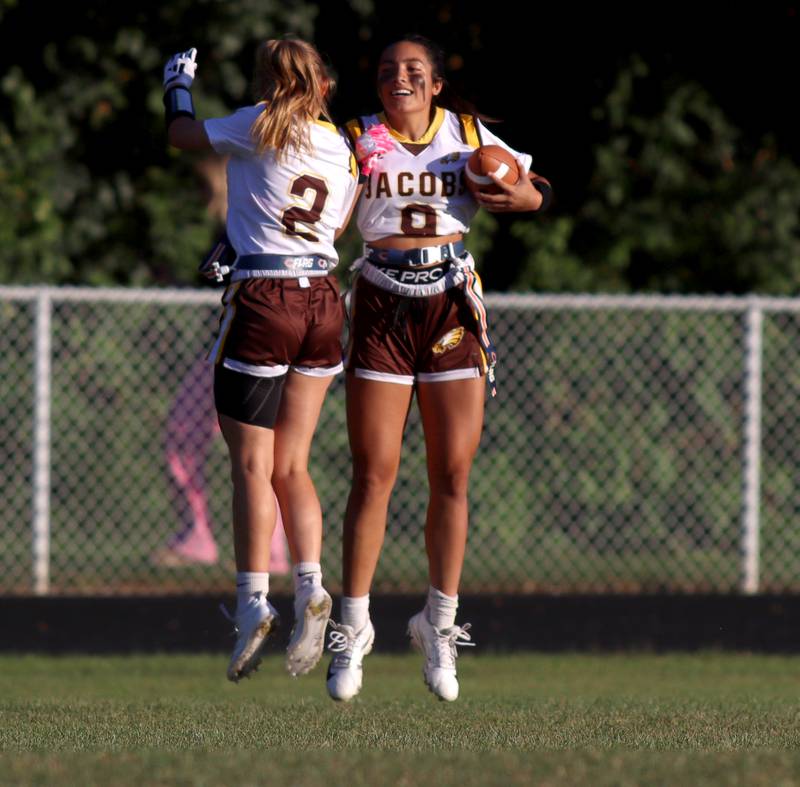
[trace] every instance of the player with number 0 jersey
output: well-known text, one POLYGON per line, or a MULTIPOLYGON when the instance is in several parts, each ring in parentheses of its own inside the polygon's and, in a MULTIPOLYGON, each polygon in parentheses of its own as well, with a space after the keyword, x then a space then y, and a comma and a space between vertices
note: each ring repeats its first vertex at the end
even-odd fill
POLYGON ((354 264, 357 274, 350 295, 350 335, 347 356, 347 417, 353 464, 353 478, 344 521, 343 594, 340 623, 332 624, 330 648, 334 653, 326 685, 333 700, 349 700, 361 690, 363 658, 371 651, 376 632, 369 615, 369 593, 384 537, 389 499, 399 467, 404 428, 415 391, 424 430, 429 491, 425 535, 430 581, 425 608, 408 622, 411 641, 425 653, 424 680, 436 697, 450 701, 457 699, 456 647, 470 644, 469 625, 455 625, 459 586, 467 538, 467 481, 482 430, 485 377, 494 388, 495 351, 489 337, 479 278, 462 240, 479 205, 494 211, 535 211, 543 209, 550 194, 548 182, 529 172, 531 156, 517 153, 487 130, 474 109, 452 94, 444 78, 444 54, 434 43, 420 36, 410 34, 384 49, 378 65, 377 88, 384 112, 354 120, 347 125, 366 179, 358 200, 358 225, 365 242, 364 255, 354 264), (518 179, 510 185, 497 180, 496 193, 470 194, 465 185, 463 168, 476 147, 492 144, 502 146, 517 159, 518 179))
POLYGON ((293 676, 308 672, 320 659, 332 602, 321 581, 322 513, 307 466, 311 442, 325 394, 334 375, 342 370, 341 339, 343 312, 336 280, 329 275, 338 262, 333 240, 347 223, 356 189, 357 168, 348 142, 330 120, 326 104, 334 85, 316 49, 305 41, 268 39, 258 51, 255 79, 257 103, 223 118, 196 120, 190 90, 196 67, 196 49, 171 57, 164 70, 166 119, 170 144, 185 150, 211 149, 229 156, 227 167, 228 206, 227 236, 235 253, 229 285, 225 291, 219 334, 210 355, 215 365, 214 396, 221 429, 229 450, 232 470, 234 544, 237 570, 236 643, 227 674, 235 682, 257 668, 262 646, 277 623, 277 613, 267 600, 269 548, 276 517, 272 487, 279 501, 294 567, 295 591, 295 622, 287 652, 286 668, 293 676))
MULTIPOLYGON (((464 183, 464 167, 466 161, 478 145, 494 144, 506 148, 528 172, 531 161, 530 155, 516 152, 488 130, 478 117, 435 106, 431 123, 421 139, 411 140, 388 126, 389 134, 397 143, 383 154, 367 176, 357 210, 358 227, 366 244, 391 236, 429 238, 466 233, 479 206, 464 183)), ((382 112, 350 121, 347 125, 348 133, 355 139, 374 128, 387 123, 386 113, 382 112)))

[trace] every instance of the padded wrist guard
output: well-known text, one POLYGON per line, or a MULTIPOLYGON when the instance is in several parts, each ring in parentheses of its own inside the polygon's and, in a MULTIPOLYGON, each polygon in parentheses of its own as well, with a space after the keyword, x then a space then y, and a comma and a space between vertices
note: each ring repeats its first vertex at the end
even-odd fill
POLYGON ((187 116, 193 119, 195 118, 195 111, 191 92, 185 87, 179 85, 169 88, 164 95, 164 102, 166 117, 166 126, 168 128, 172 121, 178 117, 183 116, 187 116))

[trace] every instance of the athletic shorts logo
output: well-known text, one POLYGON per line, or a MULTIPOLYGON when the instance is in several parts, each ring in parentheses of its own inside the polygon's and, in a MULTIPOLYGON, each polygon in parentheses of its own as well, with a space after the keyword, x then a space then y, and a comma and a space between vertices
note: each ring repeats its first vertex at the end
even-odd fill
POLYGON ((457 346, 461 341, 464 335, 465 331, 464 327, 458 327, 449 331, 433 345, 432 349, 433 355, 441 355, 457 346))

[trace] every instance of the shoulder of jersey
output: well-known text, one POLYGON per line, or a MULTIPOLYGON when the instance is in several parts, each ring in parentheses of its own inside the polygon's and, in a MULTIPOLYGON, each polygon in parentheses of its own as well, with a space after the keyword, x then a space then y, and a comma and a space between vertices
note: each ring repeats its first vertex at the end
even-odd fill
POLYGON ((339 135, 339 131, 336 126, 332 123, 326 120, 322 119, 317 119, 313 124, 317 126, 336 135, 339 135))
POLYGON ((483 144, 482 141, 479 122, 476 116, 466 113, 451 113, 457 121, 460 136, 463 143, 468 145, 473 148, 478 148, 483 144))
POLYGON ((317 120, 314 124, 324 131, 329 132, 337 138, 342 148, 348 154, 348 166, 350 173, 354 178, 358 178, 358 166, 354 151, 354 145, 347 137, 342 128, 324 120, 317 120))
POLYGON ((344 130, 352 143, 354 145, 359 136, 363 133, 363 126, 360 118, 355 118, 346 122, 344 126, 344 130))

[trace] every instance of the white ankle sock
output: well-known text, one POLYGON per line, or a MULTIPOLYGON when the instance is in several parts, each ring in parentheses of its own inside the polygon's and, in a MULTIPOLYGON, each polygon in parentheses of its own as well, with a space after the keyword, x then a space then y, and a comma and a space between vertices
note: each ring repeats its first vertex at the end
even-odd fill
POLYGON ((436 629, 450 628, 455 624, 455 620, 458 604, 458 596, 448 596, 430 585, 426 605, 428 620, 436 629))
POLYGON ((259 593, 267 596, 269 588, 269 572, 255 572, 241 571, 236 573, 237 599, 237 611, 241 610, 245 607, 252 595, 259 593))
POLYGON ((341 623, 350 626, 357 632, 361 631, 369 620, 369 594, 361 597, 342 597, 341 602, 341 623))
POLYGON ((315 586, 322 586, 322 575, 320 563, 308 562, 300 562, 295 565, 293 569, 294 587, 295 593, 302 587, 308 584, 315 586))

